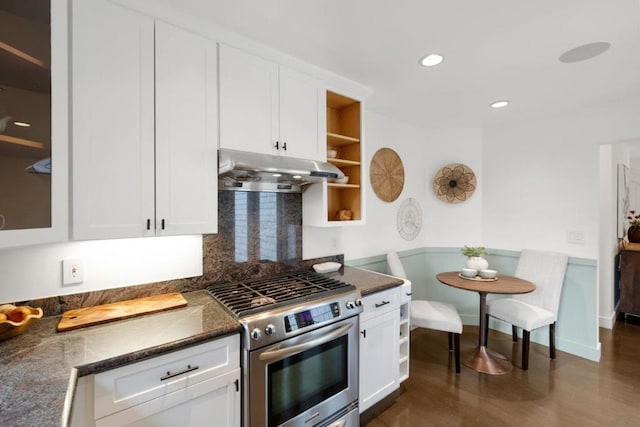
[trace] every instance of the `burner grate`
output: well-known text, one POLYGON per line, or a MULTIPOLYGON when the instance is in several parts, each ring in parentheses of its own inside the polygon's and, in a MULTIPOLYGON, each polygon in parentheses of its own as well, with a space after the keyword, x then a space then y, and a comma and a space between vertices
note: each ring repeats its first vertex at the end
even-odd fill
POLYGON ((352 289, 356 287, 333 278, 322 275, 318 273, 305 271, 293 273, 262 279, 256 279, 209 286, 205 289, 229 310, 239 317, 281 306, 311 299, 333 293, 342 292, 348 289, 352 289))

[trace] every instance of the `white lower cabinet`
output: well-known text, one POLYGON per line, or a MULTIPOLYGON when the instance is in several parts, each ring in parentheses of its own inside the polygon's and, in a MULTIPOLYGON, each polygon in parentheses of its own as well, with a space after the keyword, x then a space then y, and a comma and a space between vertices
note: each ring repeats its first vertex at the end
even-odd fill
POLYGON ((240 370, 236 369, 224 375, 210 379, 149 401, 95 421, 96 427, 138 426, 157 426, 161 427, 214 425, 211 420, 215 420, 215 426, 226 427, 239 426, 240 397, 235 388, 240 376, 240 370))
POLYGON ((363 303, 364 309, 360 316, 359 387, 359 409, 361 413, 383 398, 390 394, 399 387, 399 344, 400 312, 399 304, 400 298, 400 286, 363 297, 363 303))
POLYGON ((78 381, 71 419, 71 426, 119 427, 124 426, 163 426, 197 427, 207 425, 230 427, 240 427, 241 398, 240 387, 241 373, 239 361, 239 335, 233 335, 124 366, 91 376, 81 377, 78 381))

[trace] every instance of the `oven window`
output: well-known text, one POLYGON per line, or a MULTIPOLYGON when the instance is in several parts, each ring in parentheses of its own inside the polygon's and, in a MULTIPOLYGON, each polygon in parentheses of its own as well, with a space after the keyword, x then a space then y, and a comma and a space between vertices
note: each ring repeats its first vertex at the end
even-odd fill
POLYGON ((332 396, 348 387, 348 336, 346 335, 332 341, 273 363, 268 366, 268 427, 279 425, 332 396))

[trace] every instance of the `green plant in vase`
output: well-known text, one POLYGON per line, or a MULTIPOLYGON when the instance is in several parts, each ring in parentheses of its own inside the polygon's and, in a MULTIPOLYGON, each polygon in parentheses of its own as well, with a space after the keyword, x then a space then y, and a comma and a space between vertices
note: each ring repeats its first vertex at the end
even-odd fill
POLYGON ((483 247, 470 247, 465 245, 461 250, 461 252, 463 255, 468 257, 466 264, 466 267, 469 268, 479 270, 488 268, 488 261, 482 256, 487 253, 486 249, 483 247))

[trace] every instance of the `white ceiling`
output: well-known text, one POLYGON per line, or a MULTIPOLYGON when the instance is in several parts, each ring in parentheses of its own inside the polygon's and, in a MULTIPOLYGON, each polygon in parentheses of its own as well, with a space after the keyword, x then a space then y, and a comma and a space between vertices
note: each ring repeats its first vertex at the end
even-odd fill
POLYGON ((373 88, 374 92, 368 100, 368 108, 381 114, 423 127, 486 127, 514 120, 569 114, 581 109, 636 108, 640 114, 640 0, 294 0, 157 0, 171 5, 373 88), (611 48, 600 56, 584 62, 560 63, 557 58, 567 50, 583 44, 600 41, 611 42, 611 48), (440 52, 446 59, 439 67, 425 68, 418 66, 419 58, 429 52, 440 52), (491 110, 487 104, 498 99, 511 99, 511 106, 501 110, 491 110))

